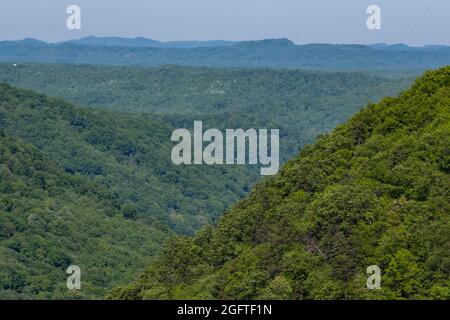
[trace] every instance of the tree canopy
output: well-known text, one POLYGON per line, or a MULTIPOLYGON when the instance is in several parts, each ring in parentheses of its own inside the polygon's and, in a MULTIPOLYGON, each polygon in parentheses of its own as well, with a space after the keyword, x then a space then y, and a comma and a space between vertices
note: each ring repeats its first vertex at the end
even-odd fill
POLYGON ((164 251, 135 283, 114 289, 108 296, 113 299, 448 299, 450 295, 450 98, 450 66, 424 74, 409 90, 395 98, 386 98, 377 104, 370 104, 346 123, 330 133, 320 137, 315 144, 305 147, 297 157, 286 164, 279 175, 259 183, 247 198, 241 201, 225 214, 217 225, 202 229, 193 237, 174 236, 167 244, 164 251), (380 266, 382 274, 380 290, 367 290, 366 285, 366 268, 372 265, 380 266))

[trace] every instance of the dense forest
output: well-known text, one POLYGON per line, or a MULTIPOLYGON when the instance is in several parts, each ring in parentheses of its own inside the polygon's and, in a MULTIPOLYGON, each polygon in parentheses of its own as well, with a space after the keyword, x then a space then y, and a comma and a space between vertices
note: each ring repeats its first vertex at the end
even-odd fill
POLYGON ((210 166, 206 167, 180 167, 172 164, 170 154, 172 145, 170 138, 173 128, 166 124, 127 114, 111 113, 104 110, 93 110, 76 107, 62 100, 51 98, 28 91, 0 85, 0 129, 35 146, 61 165, 66 172, 76 175, 83 175, 105 186, 115 193, 125 208, 124 216, 129 218, 142 217, 150 221, 161 219, 179 226, 175 228, 179 231, 188 233, 222 212, 229 203, 245 195, 255 179, 252 171, 242 167, 231 168, 210 166))
POLYGON ((170 158, 172 127, 136 116, 80 108, 60 100, 0 83, 0 129, 2 134, 0 160, 1 175, 0 234, 1 258, 0 297, 29 297, 52 298, 59 297, 64 284, 55 280, 64 278, 64 271, 70 262, 79 265, 92 274, 92 279, 82 292, 84 296, 99 297, 108 287, 129 277, 159 250, 161 241, 171 233, 188 234, 211 222, 231 204, 246 195, 257 178, 255 170, 239 167, 178 167, 172 164, 170 158), (93 271, 102 266, 106 267, 104 271, 93 271), (35 221, 33 228, 28 221, 35 221))
POLYGON ((315 144, 305 147, 297 157, 286 164, 278 176, 265 180, 254 188, 249 197, 241 201, 225 214, 217 226, 204 228, 193 237, 174 236, 166 245, 161 255, 135 283, 114 289, 108 296, 113 299, 395 299, 450 299, 450 66, 436 71, 428 72, 407 91, 395 98, 385 98, 379 103, 369 105, 331 133, 321 136, 315 144), (366 290, 366 267, 377 264, 382 270, 381 290, 366 290))
POLYGON ((430 46, 414 48, 403 45, 392 46, 382 45, 369 46, 365 45, 315 44, 297 45, 287 39, 273 39, 241 42, 231 45, 224 43, 220 46, 215 45, 203 47, 175 47, 143 46, 137 46, 131 41, 113 41, 101 39, 87 39, 79 41, 50 44, 32 39, 26 39, 19 41, 6 41, 0 42, 0 61, 13 63, 30 62, 81 64, 124 65, 143 65, 154 66, 169 65, 228 67, 261 67, 284 68, 299 68, 319 70, 412 70, 417 69, 421 70, 439 67, 450 64, 450 47, 440 46, 430 46))
POLYGON ((352 114, 369 101, 375 102, 384 96, 396 95, 411 84, 417 74, 409 72, 395 72, 396 76, 385 72, 379 74, 343 72, 334 73, 296 70, 245 69, 196 68, 171 66, 158 68, 147 67, 121 67, 27 64, 14 66, 10 64, 0 64, 0 80, 21 87, 32 89, 52 96, 56 96, 80 105, 117 111, 144 114, 144 117, 166 123, 178 128, 192 128, 194 120, 202 119, 205 126, 222 129, 233 128, 275 128, 281 130, 281 154, 283 160, 287 160, 298 153, 299 149, 305 144, 313 142, 317 135, 328 131, 347 120, 352 114))
POLYGON ((95 298, 101 296, 107 288, 114 284, 118 285, 127 279, 131 282, 135 273, 148 263, 155 251, 154 246, 163 240, 167 232, 156 227, 123 218, 123 210, 115 194, 106 188, 80 175, 73 175, 65 172, 63 168, 55 162, 50 160, 35 147, 14 138, 0 130, 0 299, 51 299, 74 298, 95 298), (83 277, 83 291, 67 291, 65 269, 72 264, 76 264, 82 267, 83 277))
POLYGON ((230 46, 235 44, 238 42, 230 41, 218 40, 196 41, 171 41, 163 42, 142 37, 129 38, 117 37, 118 36, 104 37, 88 36, 83 38, 59 42, 56 44, 74 44, 78 45, 101 46, 114 46, 137 47, 148 47, 171 48, 181 48, 186 49, 204 47, 217 47, 230 46))

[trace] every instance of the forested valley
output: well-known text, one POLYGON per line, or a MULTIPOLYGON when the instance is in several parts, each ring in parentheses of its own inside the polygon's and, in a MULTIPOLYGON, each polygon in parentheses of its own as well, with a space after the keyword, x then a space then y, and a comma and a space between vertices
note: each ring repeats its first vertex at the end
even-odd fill
POLYGON ((145 41, 125 39, 89 38, 57 43, 48 43, 34 39, 27 38, 19 41, 0 41, 0 61, 15 63, 34 62, 47 63, 105 65, 162 66, 166 65, 254 68, 266 67, 275 68, 298 68, 314 70, 341 71, 374 70, 425 70, 450 64, 450 47, 446 46, 433 45, 420 47, 410 47, 404 44, 390 45, 382 44, 366 45, 344 44, 296 44, 287 38, 250 41, 230 43, 220 41, 215 43, 186 43, 182 45, 174 43, 163 46, 159 43, 145 41))
POLYGON ((147 67, 119 67, 40 64, 0 64, 0 80, 19 87, 28 88, 48 95, 62 98, 78 105, 136 114, 151 120, 166 123, 177 128, 192 128, 193 120, 202 120, 206 127, 223 129, 232 128, 254 128, 281 129, 281 157, 285 162, 297 153, 303 145, 313 142, 318 135, 327 132, 342 123, 369 101, 375 102, 385 96, 393 96, 408 87, 418 75, 416 71, 356 72, 324 72, 299 70, 245 69, 198 68, 169 66, 159 68, 147 67))
POLYGON ((204 228, 193 237, 174 237, 166 245, 163 253, 135 283, 114 289, 108 296, 112 299, 382 299, 450 299, 450 66, 436 71, 428 72, 409 89, 397 97, 384 98, 380 103, 368 105, 347 122, 303 149, 299 155, 285 165, 280 174, 257 185, 247 199, 241 201, 225 214, 217 226, 204 228), (382 270, 382 287, 378 290, 366 290, 366 267, 376 265, 382 270))

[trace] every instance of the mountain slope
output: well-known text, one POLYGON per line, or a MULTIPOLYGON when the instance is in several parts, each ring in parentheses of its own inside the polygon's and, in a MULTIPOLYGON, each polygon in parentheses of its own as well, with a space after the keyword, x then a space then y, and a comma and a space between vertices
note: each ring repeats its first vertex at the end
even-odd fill
POLYGON ((113 290, 109 297, 115 299, 178 299, 183 298, 258 299, 349 299, 374 298, 406 299, 419 298, 450 299, 450 66, 427 73, 414 84, 412 88, 396 98, 387 98, 378 104, 370 105, 332 133, 322 137, 313 145, 305 148, 298 157, 288 163, 279 175, 257 186, 248 198, 239 203, 225 215, 217 226, 205 228, 194 237, 175 237, 167 245, 165 251, 140 279, 131 285, 113 290), (381 290, 365 289, 367 266, 378 265, 382 270, 381 290))
POLYGON ((131 115, 79 108, 63 101, 6 85, 0 84, 0 128, 10 135, 21 139, 37 147, 51 159, 59 163, 67 173, 89 177, 114 192, 123 207, 125 218, 142 218, 151 224, 162 222, 183 233, 190 233, 209 220, 214 219, 232 202, 242 197, 257 178, 256 172, 240 167, 235 168, 186 166, 180 167, 173 164, 170 156, 172 145, 170 138, 173 128, 166 124, 131 115))
POLYGON ((65 173, 62 167, 47 158, 34 147, 0 132, 0 299, 30 299, 93 298, 101 296, 107 288, 132 279, 135 272, 149 263, 154 251, 155 244, 161 242, 165 235, 162 231, 150 226, 123 219, 113 194, 107 189, 86 178, 65 173), (72 264, 78 265, 82 271, 82 291, 67 291, 65 269, 72 264))
POLYGON ((141 37, 134 38, 112 37, 101 37, 89 36, 80 39, 72 40, 60 43, 59 44, 71 43, 79 45, 104 46, 115 46, 138 47, 147 47, 170 48, 182 48, 186 49, 190 48, 207 47, 212 47, 231 46, 237 42, 229 41, 214 40, 206 41, 174 41, 162 42, 155 40, 145 38, 141 37))

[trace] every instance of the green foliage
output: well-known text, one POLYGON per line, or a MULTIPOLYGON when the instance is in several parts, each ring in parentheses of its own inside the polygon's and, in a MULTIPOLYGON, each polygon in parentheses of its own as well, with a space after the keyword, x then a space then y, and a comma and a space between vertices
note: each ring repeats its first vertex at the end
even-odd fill
MULTIPOLYGON (((390 77, 388 73, 370 74, 345 72, 339 73, 330 73, 299 70, 243 69, 194 68, 170 66, 158 68, 27 64, 15 66, 0 63, 0 80, 15 85, 62 98, 77 104, 97 108, 104 108, 124 112, 138 113, 151 120, 168 123, 177 128, 192 128, 194 120, 202 120, 205 128, 269 128, 280 129, 281 148, 280 153, 283 161, 290 159, 306 144, 312 143, 317 136, 331 130, 345 121, 369 101, 377 101, 384 96, 395 95, 411 84, 413 77, 410 73, 397 72, 395 78, 390 77)), ((79 117, 72 120, 79 127, 84 127, 83 118, 79 117)), ((107 133, 99 132, 92 139, 102 137, 107 133)), ((91 167, 94 172, 100 168, 91 167)))
POLYGON ((48 159, 36 148, 3 134, 0 138, 0 298, 5 299, 93 298, 103 294, 107 288, 133 279, 134 273, 150 261, 154 251, 153 245, 164 238, 164 233, 160 230, 132 221, 125 221, 116 207, 112 195, 105 189, 82 176, 74 176, 67 173, 55 162, 48 159), (66 268, 72 264, 79 265, 82 270, 82 291, 70 294, 66 287, 66 268))
POLYGON ((387 98, 377 104, 370 104, 346 123, 327 135, 320 137, 314 145, 304 148, 300 155, 286 164, 279 175, 257 185, 248 198, 240 202, 223 216, 217 226, 204 229, 192 238, 176 238, 167 245, 166 249, 142 277, 130 286, 111 292, 108 297, 112 299, 145 299, 145 292, 151 292, 150 298, 172 299, 178 297, 203 298, 257 299, 448 299, 450 284, 450 175, 450 66, 436 71, 428 72, 407 91, 396 98, 387 98), (365 289, 366 267, 377 264, 382 270, 381 290, 365 289))
MULTIPOLYGON (((174 67, 160 68, 127 68, 42 65, 31 65, 16 67, 1 64, 0 79, 69 99, 98 109, 81 109, 63 101, 0 84, 0 131, 8 137, 38 149, 42 158, 53 163, 52 168, 80 182, 73 187, 97 204, 97 196, 108 200, 97 210, 116 223, 100 223, 92 212, 96 210, 75 196, 65 199, 58 199, 64 190, 56 189, 47 197, 56 199, 73 211, 73 217, 78 216, 83 227, 80 232, 89 226, 95 239, 118 231, 122 236, 115 243, 119 248, 125 247, 133 257, 126 262, 109 247, 110 241, 102 241, 93 249, 88 235, 76 237, 70 230, 78 225, 70 220, 55 220, 57 232, 54 237, 46 236, 46 227, 52 217, 48 208, 40 203, 21 198, 16 201, 24 205, 21 221, 14 220, 12 215, 4 215, 0 231, 0 235, 11 242, 4 254, 1 283, 6 285, 0 297, 68 298, 101 296, 109 287, 129 281, 159 250, 164 239, 173 233, 188 234, 213 221, 233 203, 246 195, 258 177, 255 169, 244 167, 177 167, 170 162, 170 135, 174 127, 191 127, 194 120, 205 118, 207 125, 222 128, 247 127, 282 128, 282 155, 285 160, 318 134, 344 120, 365 101, 397 90, 410 80, 392 80, 360 74, 327 74, 299 71, 195 69, 174 67), (84 283, 81 295, 69 293, 64 284, 64 269, 70 262, 88 270, 91 278, 84 283), (24 230, 29 214, 34 224, 43 230, 40 238, 24 230), (108 111, 101 107, 122 111, 145 112, 143 116, 108 111), (48 254, 54 262, 41 262, 42 255, 48 254), (20 245, 30 252, 27 261, 20 260, 25 254, 20 245), (71 240, 81 243, 78 247, 68 248, 71 240), (66 240, 61 242, 56 235, 66 235, 66 240), (38 245, 49 250, 37 250, 38 245), (276 113, 272 106, 280 106, 276 113), (255 106, 261 107, 254 113, 255 106)), ((177 297, 211 297, 209 281, 198 282, 196 291, 186 296, 183 290, 178 290, 177 297)), ((177 277, 187 279, 212 269, 207 263, 182 271, 177 277)), ((4 186, 4 211, 13 210, 12 184, 4 186)), ((33 191, 33 197, 41 197, 40 185, 47 188, 59 183, 59 178, 41 180, 33 191)), ((145 298, 168 297, 163 288, 156 285, 142 294, 145 298)), ((26 175, 32 166, 24 165, 19 174, 26 175)), ((189 260, 181 250, 178 261, 189 260)), ((220 249, 225 253, 232 248, 224 246, 220 249)), ((230 294, 236 290, 230 285, 230 294)), ((21 190, 22 185, 13 190, 21 190)))
POLYGON ((256 178, 256 173, 245 169, 178 167, 172 164, 170 158, 172 126, 130 115, 81 109, 62 101, 0 83, 0 298, 99 298, 109 288, 132 280, 133 276, 147 264, 160 248, 163 240, 173 232, 189 234, 203 225, 212 221, 233 202, 244 196, 256 178), (65 269, 72 263, 80 266, 84 275, 82 281, 83 290, 78 293, 69 293, 65 285, 65 269))
POLYGON ((152 262, 167 237, 173 234, 188 235, 217 219, 230 205, 246 195, 257 179, 256 170, 246 167, 176 167, 170 161, 170 134, 175 127, 191 127, 194 120, 203 119, 206 126, 221 128, 281 128, 282 157, 284 161, 315 138, 348 118, 362 103, 396 93, 410 82, 410 78, 352 73, 325 73, 294 70, 245 70, 172 67, 152 68, 39 65, 0 66, 0 80, 65 98, 96 109, 83 109, 60 100, 0 84, 0 298, 99 298, 110 288, 126 283, 130 285, 113 289, 108 297, 123 299, 197 299, 224 298, 247 299, 311 299, 413 297, 448 298, 449 235, 448 212, 448 89, 448 72, 432 73, 399 99, 386 99, 379 105, 373 105, 328 136, 322 136, 315 146, 306 147, 300 157, 288 163, 279 177, 265 181, 227 214, 216 228, 206 227, 193 238, 181 236, 171 239, 157 260, 152 262), (374 293, 362 290, 365 265, 380 264, 385 272, 386 289, 374 293), (78 264, 83 270, 82 292, 67 292, 65 268, 71 264, 78 264), (132 278, 151 262, 151 266, 139 280, 132 284, 132 278))

